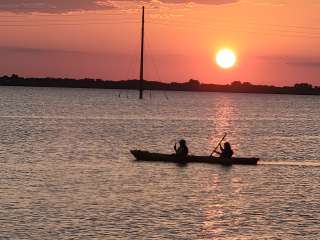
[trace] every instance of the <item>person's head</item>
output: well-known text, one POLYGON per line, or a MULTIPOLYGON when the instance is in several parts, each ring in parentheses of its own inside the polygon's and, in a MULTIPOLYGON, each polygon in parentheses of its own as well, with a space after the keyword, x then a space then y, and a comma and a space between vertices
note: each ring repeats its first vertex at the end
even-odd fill
POLYGON ((225 142, 224 144, 224 148, 227 149, 231 149, 231 146, 229 142, 225 142))
POLYGON ((179 142, 179 143, 181 146, 185 146, 186 145, 186 141, 183 139, 182 138, 179 142))

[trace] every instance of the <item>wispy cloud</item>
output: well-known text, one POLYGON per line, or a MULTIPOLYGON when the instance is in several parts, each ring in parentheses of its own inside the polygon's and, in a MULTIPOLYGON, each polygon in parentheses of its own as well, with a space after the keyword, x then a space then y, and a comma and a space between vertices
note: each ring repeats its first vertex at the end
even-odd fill
POLYGON ((155 3, 174 4, 185 4, 192 3, 199 4, 218 5, 234 3, 240 0, 0 0, 0 11, 3 11, 17 13, 30 13, 34 12, 47 13, 61 13, 79 11, 88 11, 92 10, 95 11, 102 10, 115 9, 117 3, 123 2, 132 3, 146 3, 151 4, 155 3))
POLYGON ((293 65, 299 67, 305 67, 316 68, 320 68, 320 57, 315 57, 297 56, 259 56, 258 58, 265 61, 271 62, 275 62, 284 64, 289 65, 293 65))
POLYGON ((283 6, 287 4, 289 2, 286 0, 240 0, 241 3, 247 3, 255 5, 270 6, 275 6, 275 7, 279 6, 283 6))
POLYGON ((4 47, 0 46, 0 53, 5 54, 3 53, 16 54, 49 54, 54 53, 73 54, 85 54, 84 52, 71 50, 58 49, 40 48, 36 48, 18 47, 4 47))
POLYGON ((215 5, 228 4, 237 2, 240 0, 160 0, 160 2, 167 3, 189 3, 191 2, 201 4, 208 4, 215 5))
POLYGON ((96 10, 100 10, 113 9, 114 7, 111 2, 107 1, 89 0, 0 0, 0 11, 5 11, 17 13, 41 12, 50 13, 59 13, 75 11, 96 10))
POLYGON ((316 68, 320 68, 320 59, 302 59, 300 60, 288 61, 287 64, 292 65, 304 67, 316 68))

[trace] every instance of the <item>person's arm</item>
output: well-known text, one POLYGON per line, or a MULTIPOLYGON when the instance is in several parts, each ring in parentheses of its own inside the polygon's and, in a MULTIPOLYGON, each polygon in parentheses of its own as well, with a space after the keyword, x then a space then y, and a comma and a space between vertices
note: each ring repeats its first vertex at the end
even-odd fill
POLYGON ((218 151, 213 151, 219 155, 223 154, 222 153, 218 151))
POLYGON ((221 144, 220 145, 220 151, 223 152, 224 150, 221 144))
POLYGON ((177 152, 176 145, 176 144, 175 142, 174 148, 175 152, 177 152))

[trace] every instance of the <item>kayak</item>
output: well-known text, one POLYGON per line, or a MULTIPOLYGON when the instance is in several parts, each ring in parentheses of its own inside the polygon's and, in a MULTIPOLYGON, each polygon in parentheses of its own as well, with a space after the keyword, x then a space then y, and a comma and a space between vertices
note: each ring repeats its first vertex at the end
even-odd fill
POLYGON ((235 164, 248 165, 256 165, 259 160, 259 158, 249 158, 237 157, 233 157, 229 159, 211 156, 200 156, 188 155, 187 157, 181 158, 178 157, 174 154, 169 154, 153 153, 146 151, 135 150, 131 150, 132 155, 135 157, 136 161, 153 161, 164 162, 185 163, 183 164, 190 163, 205 163, 214 164, 231 165, 235 164))

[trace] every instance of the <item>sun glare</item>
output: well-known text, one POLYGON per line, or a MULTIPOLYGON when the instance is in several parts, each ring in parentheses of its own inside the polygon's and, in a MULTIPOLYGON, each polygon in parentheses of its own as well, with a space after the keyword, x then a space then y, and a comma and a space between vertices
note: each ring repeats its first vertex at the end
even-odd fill
POLYGON ((237 60, 236 55, 231 49, 222 49, 218 51, 216 55, 216 62, 218 66, 224 69, 227 69, 233 67, 236 63, 237 60))

